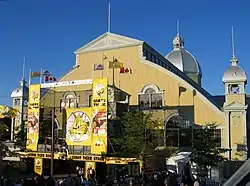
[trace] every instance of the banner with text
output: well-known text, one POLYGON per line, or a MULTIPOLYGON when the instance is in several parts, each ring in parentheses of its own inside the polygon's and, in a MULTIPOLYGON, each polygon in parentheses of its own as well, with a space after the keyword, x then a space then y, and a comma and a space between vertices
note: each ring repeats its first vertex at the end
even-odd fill
POLYGON ((92 138, 91 153, 94 154, 106 154, 107 152, 107 123, 108 95, 107 97, 108 91, 108 82, 107 78, 102 78, 100 79, 94 79, 93 81, 93 85, 92 106, 92 121, 93 125, 92 132, 92 138))
POLYGON ((34 161, 34 172, 39 175, 41 176, 43 173, 43 159, 41 158, 35 158, 34 161))
POLYGON ((66 131, 66 141, 67 145, 86 146, 91 146, 91 136, 92 120, 91 116, 92 112, 91 113, 91 108, 70 108, 66 109, 67 118, 66 131))
POLYGON ((29 92, 28 111, 28 117, 27 130, 27 134, 26 149, 33 151, 37 151, 37 148, 39 136, 39 129, 40 125, 39 121, 40 113, 40 84, 36 84, 34 85, 30 85, 29 88, 29 92))

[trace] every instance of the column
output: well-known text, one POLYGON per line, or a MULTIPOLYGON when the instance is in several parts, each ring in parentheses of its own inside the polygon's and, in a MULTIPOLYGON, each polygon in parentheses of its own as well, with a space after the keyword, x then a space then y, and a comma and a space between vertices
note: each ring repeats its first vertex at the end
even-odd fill
MULTIPOLYGON (((222 137, 225 139, 222 139, 226 141, 226 145, 225 148, 229 148, 230 144, 228 143, 230 143, 230 139, 228 138, 231 138, 230 129, 229 130, 230 124, 230 122, 229 111, 225 111, 226 116, 225 119, 225 136, 222 137)), ((229 159, 229 152, 226 152, 226 155, 229 159)))
POLYGON ((15 118, 12 118, 11 121, 11 141, 14 141, 14 135, 15 129, 14 131, 15 124, 14 126, 15 120, 15 118))

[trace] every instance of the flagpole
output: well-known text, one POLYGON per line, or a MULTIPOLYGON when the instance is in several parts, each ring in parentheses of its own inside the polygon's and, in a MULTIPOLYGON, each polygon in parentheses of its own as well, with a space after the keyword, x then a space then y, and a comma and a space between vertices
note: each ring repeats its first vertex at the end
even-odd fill
MULTIPOLYGON (((102 65, 104 68, 104 55, 102 55, 102 65)), ((104 69, 103 67, 101 74, 102 72, 102 76, 101 76, 103 79, 103 73, 104 69)))
POLYGON ((110 16, 111 13, 111 9, 110 11, 111 7, 110 0, 108 0, 108 33, 110 33, 111 23, 111 14, 110 16))
POLYGON ((29 79, 28 82, 30 86, 31 83, 31 70, 30 68, 29 75, 29 79))
POLYGON ((113 64, 112 68, 113 78, 112 76, 113 80, 112 82, 114 87, 115 83, 115 72, 114 67, 115 57, 113 57, 113 64))
POLYGON ((22 71, 23 69, 22 74, 22 81, 26 80, 25 79, 25 68, 26 62, 26 58, 24 56, 23 64, 23 68, 22 71))
POLYGON ((107 68, 107 78, 109 82, 109 60, 106 61, 108 61, 107 68))
POLYGON ((94 65, 93 63, 92 67, 91 71, 92 69, 92 76, 91 74, 92 78, 92 83, 94 79, 94 65))
POLYGON ((40 84, 42 84, 43 73, 43 69, 41 67, 41 71, 40 74, 41 72, 40 77, 40 84))

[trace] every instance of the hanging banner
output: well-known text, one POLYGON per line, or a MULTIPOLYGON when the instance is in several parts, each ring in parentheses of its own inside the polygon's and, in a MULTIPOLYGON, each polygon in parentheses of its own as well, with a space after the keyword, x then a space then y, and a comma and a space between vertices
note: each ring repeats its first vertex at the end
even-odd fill
POLYGON ((96 162, 91 162, 85 161, 85 175, 88 180, 91 179, 95 179, 96 175, 96 162))
POLYGON ((28 115, 27 130, 27 134, 26 149, 33 151, 37 151, 37 148, 39 136, 39 126, 40 108, 40 84, 36 84, 34 85, 30 85, 29 88, 29 94, 28 115))
POLYGON ((92 106, 92 119, 93 127, 92 132, 92 136, 91 153, 94 154, 106 154, 107 152, 107 114, 108 98, 107 100, 108 85, 107 78, 104 78, 100 79, 96 79, 93 81, 93 85, 92 106))
POLYGON ((34 161, 34 172, 39 175, 42 175, 43 171, 43 159, 41 158, 35 158, 34 161))
POLYGON ((91 113, 91 108, 67 108, 66 111, 67 116, 66 133, 66 141, 67 145, 86 146, 91 146, 91 126, 92 120, 91 116, 92 112, 91 113))

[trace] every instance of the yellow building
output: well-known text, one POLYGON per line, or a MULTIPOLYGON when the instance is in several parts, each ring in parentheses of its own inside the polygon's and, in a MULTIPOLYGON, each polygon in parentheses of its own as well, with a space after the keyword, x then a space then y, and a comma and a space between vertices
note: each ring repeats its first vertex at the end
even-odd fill
MULTIPOLYGON (((145 42, 111 33, 105 33, 76 51, 76 61, 73 69, 62 77, 59 81, 66 81, 97 78, 96 77, 108 76, 110 84, 114 83, 117 87, 130 95, 130 106, 135 105, 144 110, 150 110, 163 120, 162 124, 166 130, 166 136, 170 140, 164 140, 167 145, 182 146, 188 146, 186 139, 182 133, 181 128, 188 128, 194 124, 198 126, 213 122, 219 123, 222 147, 232 148, 232 159, 243 159, 237 155, 237 144, 246 144, 246 91, 245 93, 246 77, 245 72, 238 66, 236 58, 232 58, 232 64, 224 74, 223 79, 225 87, 225 96, 211 96, 201 85, 201 81, 202 75, 200 66, 193 56, 184 47, 184 41, 182 37, 178 35, 174 38, 173 43, 174 49, 165 58, 145 42), (124 67, 130 69, 133 73, 120 73, 120 69, 108 69, 108 63, 114 56, 124 67), (104 64, 104 71, 93 71, 93 64, 104 64), (172 124, 176 122, 179 124, 174 129, 172 124), (223 105, 219 102, 225 97, 223 105)), ((91 89, 89 85, 86 89, 91 89)))
MULTIPOLYGON (((199 64, 193 55, 184 48, 184 39, 178 34, 173 40, 173 50, 165 57, 163 56, 145 42, 113 33, 107 32, 75 51, 76 59, 72 69, 59 80, 55 83, 41 84, 41 107, 45 117, 50 115, 51 107, 56 107, 56 116, 58 133, 65 134, 65 113, 62 109, 79 107, 77 108, 91 107, 92 93, 92 83, 95 78, 108 78, 108 99, 109 104, 108 111, 109 119, 126 109, 127 103, 130 107, 136 107, 142 110, 147 110, 154 113, 154 116, 162 121, 162 137, 163 145, 182 147, 191 147, 192 131, 193 128, 199 128, 208 123, 212 123, 216 122, 219 126, 218 134, 221 139, 221 147, 233 149, 225 155, 232 160, 244 160, 246 157, 241 148, 246 146, 247 142, 247 123, 246 119, 247 113, 247 99, 245 87, 247 80, 245 72, 239 67, 237 58, 233 56, 231 64, 224 74, 222 79, 225 87, 225 95, 221 96, 213 96, 204 89, 201 84, 202 72, 199 64), (109 68, 110 62, 115 62, 122 63, 123 68, 109 68), (95 65, 99 65, 103 70, 94 70, 95 65)), ((90 153, 90 147, 86 146, 75 146, 68 149, 75 154, 80 153, 90 153)), ((38 151, 42 151, 43 145, 38 145, 38 151)))

